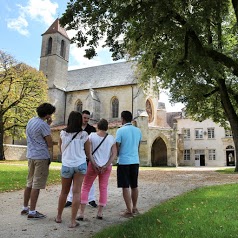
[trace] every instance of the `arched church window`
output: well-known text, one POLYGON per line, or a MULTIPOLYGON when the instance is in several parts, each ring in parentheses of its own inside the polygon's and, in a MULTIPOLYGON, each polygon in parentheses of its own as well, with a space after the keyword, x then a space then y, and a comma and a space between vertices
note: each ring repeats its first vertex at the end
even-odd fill
POLYGON ((83 106, 83 105, 81 101, 82 100, 78 100, 76 104, 76 111, 80 112, 81 114, 83 106))
POLYGON ((60 57, 61 55, 64 59, 65 55, 65 42, 63 39, 61 42, 60 57))
POLYGON ((118 118, 119 110, 119 100, 117 98, 113 98, 112 101, 112 118, 118 118))
POLYGON ((47 50, 47 55, 48 55, 52 53, 52 37, 50 37, 48 41, 47 50))
POLYGON ((148 99, 146 102, 146 111, 148 115, 148 121, 151 122, 152 122, 154 118, 153 114, 153 110, 151 104, 151 103, 148 99))

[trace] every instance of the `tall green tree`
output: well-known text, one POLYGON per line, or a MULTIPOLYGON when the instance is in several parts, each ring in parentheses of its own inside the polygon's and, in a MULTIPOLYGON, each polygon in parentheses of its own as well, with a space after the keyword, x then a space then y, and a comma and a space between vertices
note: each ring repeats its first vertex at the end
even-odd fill
POLYGON ((238 0, 175 0, 171 1, 163 0, 127 0, 123 1, 113 0, 73 0, 68 3, 67 8, 60 21, 64 27, 78 31, 72 41, 77 43, 79 47, 87 46, 85 57, 91 58, 96 55, 96 49, 100 40, 106 37, 105 46, 109 47, 115 60, 128 56, 138 62, 138 68, 141 73, 141 81, 145 86, 152 77, 160 88, 170 89, 171 102, 181 102, 185 104, 187 114, 194 119, 201 120, 209 118, 224 125, 227 120, 232 131, 236 152, 236 171, 238 171, 238 82, 238 63, 237 59, 238 45, 237 23, 238 15, 238 0))
POLYGON ((47 80, 43 74, 35 69, 27 65, 22 63, 18 63, 12 56, 0 50, 0 161, 5 159, 4 153, 4 149, 3 145, 5 136, 9 135, 15 138, 23 138, 25 134, 25 129, 27 122, 31 117, 35 115, 35 108, 41 103, 46 100, 47 96, 47 80))

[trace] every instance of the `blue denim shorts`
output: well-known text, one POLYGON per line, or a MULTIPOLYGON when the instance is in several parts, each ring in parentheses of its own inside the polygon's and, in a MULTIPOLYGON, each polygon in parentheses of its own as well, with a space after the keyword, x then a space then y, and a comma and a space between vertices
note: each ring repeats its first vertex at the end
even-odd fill
POLYGON ((69 167, 62 165, 61 172, 61 176, 64 178, 72 178, 75 173, 80 173, 85 175, 87 170, 87 164, 86 162, 76 167, 69 167))

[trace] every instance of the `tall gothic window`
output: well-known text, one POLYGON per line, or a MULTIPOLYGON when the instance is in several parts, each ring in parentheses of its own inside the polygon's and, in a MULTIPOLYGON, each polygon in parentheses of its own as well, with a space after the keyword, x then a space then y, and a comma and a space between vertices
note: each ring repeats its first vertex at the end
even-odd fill
POLYGON ((119 102, 117 98, 113 98, 112 101, 112 118, 118 118, 119 106, 119 102))
POLYGON ((82 100, 78 100, 76 104, 76 111, 80 112, 81 114, 83 106, 83 105, 81 101, 82 100))
POLYGON ((62 56, 64 59, 65 55, 65 44, 64 40, 61 41, 61 45, 60 56, 62 56))
POLYGON ((52 37, 50 37, 48 41, 47 50, 47 55, 48 55, 52 53, 52 37))
POLYGON ((146 102, 146 111, 148 115, 148 121, 151 122, 155 119, 154 118, 152 106, 150 101, 148 99, 146 102))

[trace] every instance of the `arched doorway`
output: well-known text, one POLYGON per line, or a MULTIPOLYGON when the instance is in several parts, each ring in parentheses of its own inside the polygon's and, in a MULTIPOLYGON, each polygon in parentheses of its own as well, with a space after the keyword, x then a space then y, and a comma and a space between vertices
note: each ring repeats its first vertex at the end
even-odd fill
POLYGON ((234 147, 230 145, 226 147, 226 162, 227 166, 235 166, 235 158, 234 147))
POLYGON ((158 137, 154 142, 152 146, 151 153, 151 163, 153 167, 158 166, 167 166, 167 149, 166 145, 164 141, 161 137, 158 137))

